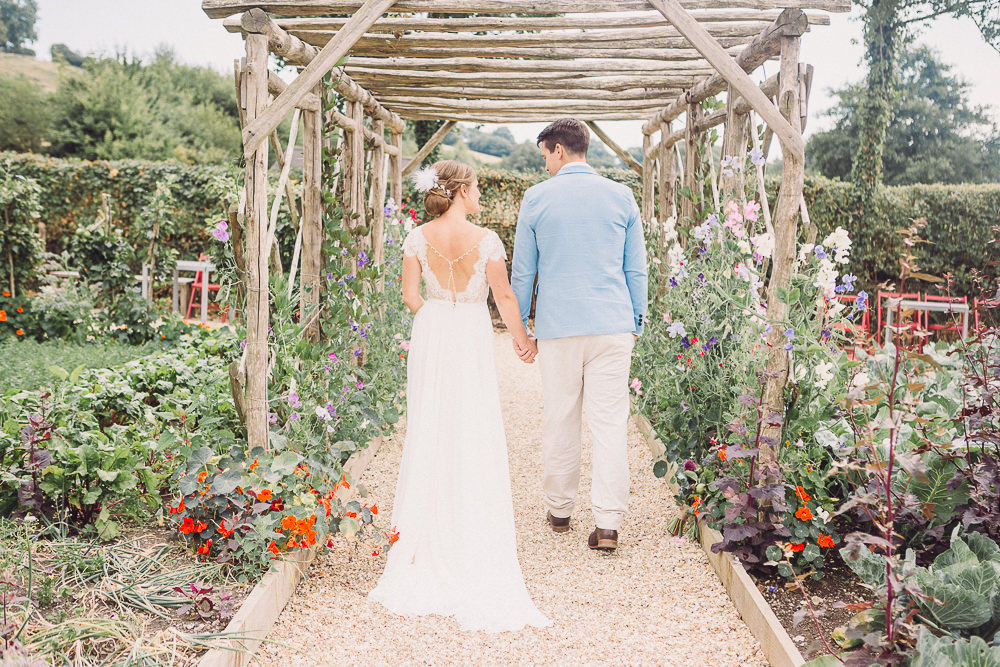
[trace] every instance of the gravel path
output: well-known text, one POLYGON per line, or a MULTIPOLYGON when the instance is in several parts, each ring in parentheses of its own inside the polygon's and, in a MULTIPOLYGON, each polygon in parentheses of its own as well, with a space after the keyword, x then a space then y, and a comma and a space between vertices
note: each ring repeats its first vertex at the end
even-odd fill
MULTIPOLYGON (((366 598, 384 568, 385 556, 373 557, 370 549, 341 540, 313 564, 268 638, 283 645, 263 644, 256 659, 267 665, 421 664, 428 665, 623 665, 627 664, 720 667, 767 664, 760 647, 739 616, 700 548, 688 540, 672 537, 665 529, 675 510, 662 482, 652 475, 648 451, 639 432, 630 425, 631 502, 615 554, 592 553, 584 544, 593 524, 589 506, 590 436, 585 428, 581 496, 569 533, 554 534, 545 522, 540 489, 541 470, 540 451, 541 388, 538 367, 522 365, 512 354, 509 335, 497 334, 497 356, 501 398, 510 457, 519 557, 529 590, 538 608, 555 622, 552 627, 492 635, 479 632, 461 633, 453 619, 434 616, 411 618, 396 616, 366 598)), ((405 427, 402 423, 399 432, 382 446, 362 479, 379 508, 378 519, 389 522, 405 427)))

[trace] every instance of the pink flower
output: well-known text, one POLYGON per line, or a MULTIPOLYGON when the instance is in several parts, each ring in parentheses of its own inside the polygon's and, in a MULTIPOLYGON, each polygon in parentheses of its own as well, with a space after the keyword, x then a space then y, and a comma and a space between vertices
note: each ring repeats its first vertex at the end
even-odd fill
POLYGON ((755 201, 750 201, 745 204, 743 212, 743 217, 748 221, 754 222, 758 220, 759 214, 761 210, 761 205, 755 201))
POLYGON ((637 378, 633 378, 630 384, 630 388, 638 395, 642 395, 642 391, 641 389, 642 385, 641 381, 637 378))

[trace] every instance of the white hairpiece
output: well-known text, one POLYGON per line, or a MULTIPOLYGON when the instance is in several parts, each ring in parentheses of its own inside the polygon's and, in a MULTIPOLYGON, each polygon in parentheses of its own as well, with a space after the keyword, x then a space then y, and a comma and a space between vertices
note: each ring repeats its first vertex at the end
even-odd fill
POLYGON ((439 181, 437 171, 432 165, 421 169, 415 172, 413 177, 415 189, 421 192, 425 192, 439 185, 439 181))
POLYGON ((425 192, 437 188, 443 190, 446 196, 451 196, 451 192, 446 188, 440 185, 438 174, 434 166, 429 166, 415 172, 413 176, 414 184, 415 189, 420 192, 425 192))

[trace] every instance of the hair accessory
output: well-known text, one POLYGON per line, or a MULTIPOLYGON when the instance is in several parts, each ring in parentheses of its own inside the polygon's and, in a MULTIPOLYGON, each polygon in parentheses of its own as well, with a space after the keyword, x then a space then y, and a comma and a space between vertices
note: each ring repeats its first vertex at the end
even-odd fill
POLYGON ((451 191, 441 186, 439 180, 437 172, 433 166, 429 166, 415 172, 413 176, 414 184, 415 189, 420 192, 427 192, 434 189, 438 189, 444 192, 445 196, 451 196, 451 191))

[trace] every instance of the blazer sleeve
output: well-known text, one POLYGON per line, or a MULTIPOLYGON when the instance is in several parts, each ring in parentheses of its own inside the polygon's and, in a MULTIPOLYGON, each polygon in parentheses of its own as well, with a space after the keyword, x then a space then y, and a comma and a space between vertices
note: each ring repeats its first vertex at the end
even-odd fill
POLYGON ((643 330, 646 315, 648 295, 648 281, 644 233, 639 209, 630 192, 630 215, 626 228, 624 259, 623 269, 633 308, 635 329, 633 333, 640 335, 643 330))
POLYGON ((532 299, 532 290, 537 270, 538 258, 538 251, 533 223, 530 213, 531 207, 529 198, 527 194, 522 201, 515 233, 513 256, 511 263, 511 285, 519 305, 522 321, 527 329, 532 299))

